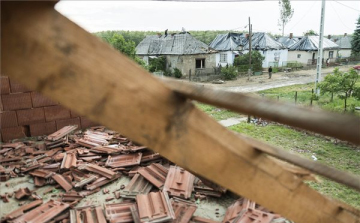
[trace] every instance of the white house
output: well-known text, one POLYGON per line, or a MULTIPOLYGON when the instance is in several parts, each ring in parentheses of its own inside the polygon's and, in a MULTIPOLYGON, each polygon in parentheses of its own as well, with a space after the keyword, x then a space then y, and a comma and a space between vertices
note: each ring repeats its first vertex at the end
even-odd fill
MULTIPOLYGON (((288 57, 288 61, 296 61, 301 63, 305 65, 312 65, 316 64, 316 62, 318 54, 319 40, 319 36, 304 36, 301 40, 294 44, 289 47, 288 57)), ((337 44, 326 38, 323 38, 323 56, 324 60, 335 58, 336 54, 336 51, 340 48, 337 44)))
POLYGON ((339 58, 346 58, 350 57, 351 53, 351 45, 352 37, 347 35, 345 32, 344 36, 338 37, 333 39, 334 42, 339 45, 339 48, 336 53, 336 57, 339 58))
MULTIPOLYGON (((284 63, 283 62, 287 61, 288 54, 288 50, 286 46, 277 41, 268 34, 263 32, 257 32, 259 33, 254 33, 253 32, 251 41, 252 41, 251 45, 252 50, 255 50, 261 53, 265 58, 262 65, 263 68, 267 68, 267 67, 276 65, 280 66, 284 63)), ((249 41, 250 40, 246 39, 246 43, 243 48, 243 53, 247 53, 249 49, 249 41)))
POLYGON ((210 43, 209 47, 210 47, 218 51, 216 55, 216 62, 217 66, 221 65, 223 67, 227 65, 232 65, 236 56, 241 52, 244 45, 245 45, 246 39, 245 35, 241 33, 229 33, 225 34, 221 34, 217 35, 215 39, 210 43))

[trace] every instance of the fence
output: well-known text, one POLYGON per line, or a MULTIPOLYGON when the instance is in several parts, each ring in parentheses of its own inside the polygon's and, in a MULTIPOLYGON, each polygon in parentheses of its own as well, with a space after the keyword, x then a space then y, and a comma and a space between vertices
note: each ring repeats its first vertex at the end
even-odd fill
POLYGON ((350 117, 317 111, 311 111, 288 105, 256 98, 243 94, 220 91, 198 85, 188 85, 174 80, 166 85, 106 44, 82 29, 54 10, 54 2, 2 2, 2 12, 5 19, 1 21, 2 29, 2 72, 20 81, 30 88, 35 89, 81 114, 112 129, 116 130, 137 142, 147 146, 178 165, 202 176, 236 193, 253 200, 271 210, 299 223, 334 222, 356 222, 360 220, 359 211, 352 207, 329 199, 305 184, 302 178, 284 167, 280 162, 276 162, 270 156, 287 161, 351 187, 360 190, 358 177, 294 155, 244 136, 235 134, 196 108, 189 99, 195 100, 264 118, 346 140, 358 144, 360 120, 350 117))

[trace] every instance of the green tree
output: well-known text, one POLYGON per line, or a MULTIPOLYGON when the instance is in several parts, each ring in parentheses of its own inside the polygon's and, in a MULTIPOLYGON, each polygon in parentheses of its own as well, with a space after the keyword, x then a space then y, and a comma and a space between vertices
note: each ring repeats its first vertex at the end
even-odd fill
POLYGON ((230 80, 235 79, 238 73, 236 67, 234 66, 228 66, 221 68, 221 73, 223 76, 225 80, 230 80))
MULTIPOLYGON (((254 51, 251 52, 251 61, 252 63, 253 71, 257 71, 262 69, 262 63, 265 58, 265 57, 260 54, 259 52, 254 50, 254 51)), ((240 66, 249 65, 249 53, 245 53, 247 54, 240 55, 234 59, 234 66, 240 66)))
POLYGON ((174 68, 174 74, 175 78, 178 78, 179 79, 183 76, 181 71, 177 68, 174 68))
POLYGON ((312 30, 308 30, 302 34, 305 36, 313 36, 318 35, 318 33, 311 29, 312 30))
POLYGON ((360 15, 359 17, 356 26, 356 28, 353 35, 351 45, 352 47, 351 52, 352 56, 360 56, 360 15))
POLYGON ((279 24, 282 28, 282 36, 284 36, 284 30, 285 26, 291 19, 294 13, 294 11, 291 7, 290 0, 279 0, 280 15, 279 24))
MULTIPOLYGON (((149 61, 149 71, 152 72, 162 71, 167 73, 166 70, 166 58, 164 56, 160 56, 156 58, 150 58, 149 61)), ((170 74, 169 76, 171 76, 170 74)))
POLYGON ((356 83, 359 77, 359 76, 356 70, 352 68, 347 72, 342 72, 337 68, 335 68, 333 74, 327 75, 324 79, 319 85, 320 90, 322 95, 326 93, 337 94, 340 99, 344 99, 345 103, 345 111, 346 109, 346 101, 348 97, 354 95, 356 98, 359 91, 357 87, 356 89, 356 83), (356 93, 353 95, 353 92, 356 93))

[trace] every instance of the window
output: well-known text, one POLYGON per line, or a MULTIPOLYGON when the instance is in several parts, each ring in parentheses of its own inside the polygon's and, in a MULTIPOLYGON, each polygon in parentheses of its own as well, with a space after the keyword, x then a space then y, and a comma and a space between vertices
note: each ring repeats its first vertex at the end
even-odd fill
POLYGON ((297 58, 301 58, 301 54, 297 54, 297 58))
POLYGON ((333 58, 333 52, 335 51, 329 51, 329 58, 333 58))
POLYGON ((196 61, 196 68, 205 68, 205 59, 195 59, 196 61))
POLYGON ((227 63, 227 54, 220 54, 220 62, 223 63, 227 63))

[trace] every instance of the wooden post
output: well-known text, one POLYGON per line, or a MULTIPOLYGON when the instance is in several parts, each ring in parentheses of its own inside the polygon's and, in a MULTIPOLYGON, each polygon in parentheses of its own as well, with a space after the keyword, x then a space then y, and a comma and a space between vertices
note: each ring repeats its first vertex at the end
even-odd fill
POLYGON ((344 102, 344 110, 346 113, 347 109, 347 99, 348 95, 346 91, 344 102))
POLYGON ((191 82, 191 69, 189 69, 189 82, 191 82))
POLYGON ((314 90, 313 88, 312 91, 312 92, 310 100, 310 104, 312 107, 313 102, 314 90))
POLYGON ((297 90, 295 93, 295 104, 297 104, 297 90))
POLYGON ((252 26, 250 20, 250 16, 249 18, 249 65, 248 76, 248 80, 250 80, 250 78, 252 71, 251 62, 252 58, 251 57, 252 47, 251 43, 253 42, 251 42, 252 38, 252 26))

